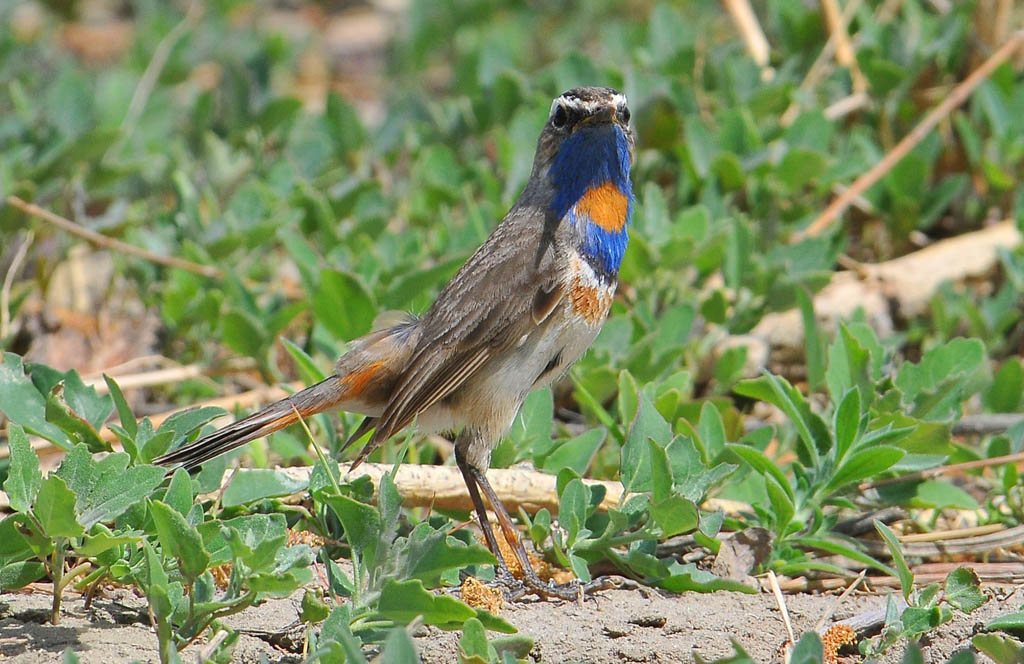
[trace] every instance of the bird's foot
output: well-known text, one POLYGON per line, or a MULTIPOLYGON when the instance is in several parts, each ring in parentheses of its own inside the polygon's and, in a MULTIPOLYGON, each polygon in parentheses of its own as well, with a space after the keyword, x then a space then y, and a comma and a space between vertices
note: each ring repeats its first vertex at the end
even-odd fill
POLYGON ((567 583, 557 584, 552 581, 546 583, 535 575, 526 575, 522 578, 518 578, 510 572, 500 568, 496 568, 495 583, 503 588, 507 599, 514 601, 527 595, 532 594, 544 599, 555 599, 581 603, 588 597, 599 591, 616 588, 620 585, 618 577, 601 576, 586 583, 574 580, 567 583))

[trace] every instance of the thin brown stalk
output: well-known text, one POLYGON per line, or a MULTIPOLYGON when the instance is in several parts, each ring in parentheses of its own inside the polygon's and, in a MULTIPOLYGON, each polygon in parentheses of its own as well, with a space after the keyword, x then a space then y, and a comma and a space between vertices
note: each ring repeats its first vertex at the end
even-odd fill
POLYGON ((7 339, 10 329, 10 294, 13 282, 25 258, 34 238, 34 234, 30 229, 26 234, 24 240, 18 248, 5 275, 0 293, 0 340, 7 339))
POLYGON ((793 234, 794 243, 821 233, 839 218, 854 198, 862 194, 886 174, 922 140, 926 137, 937 124, 966 101, 978 85, 988 78, 997 67, 1017 52, 1024 42, 1024 29, 1016 32, 980 66, 952 90, 949 96, 933 109, 891 150, 872 168, 857 178, 847 191, 835 199, 804 231, 793 234))
POLYGON ((748 52, 756 64, 762 68, 762 78, 769 81, 774 73, 769 66, 770 54, 770 46, 755 13, 750 4, 749 0, 723 0, 723 3, 730 14, 736 27, 744 41, 748 52))
POLYGON ((224 279, 225 273, 217 268, 174 257, 163 256, 109 237, 88 229, 68 219, 13 195, 8 195, 5 202, 29 215, 56 226, 69 233, 96 245, 122 253, 130 255, 158 264, 179 269, 213 279, 224 279))
POLYGON ((868 89, 868 82, 858 65, 855 52, 847 28, 847 22, 844 18, 837 0, 821 0, 823 13, 832 38, 835 42, 836 61, 850 71, 854 93, 862 93, 868 89))

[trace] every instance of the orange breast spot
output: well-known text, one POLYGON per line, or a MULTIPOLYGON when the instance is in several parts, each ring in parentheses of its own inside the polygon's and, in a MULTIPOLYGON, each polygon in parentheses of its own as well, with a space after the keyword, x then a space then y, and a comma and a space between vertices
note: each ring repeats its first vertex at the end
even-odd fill
POLYGON ((586 191, 576 205, 576 211, 578 215, 586 215, 593 223, 610 232, 620 232, 625 224, 628 211, 628 198, 610 181, 586 191))
POLYGON ((607 314, 611 304, 612 297, 609 289, 584 284, 580 278, 576 277, 572 282, 569 293, 573 311, 585 321, 591 324, 601 323, 607 314))
POLYGON ((378 361, 352 372, 343 378, 344 383, 347 387, 346 396, 348 398, 358 397, 365 389, 368 383, 378 372, 383 366, 383 362, 378 361))

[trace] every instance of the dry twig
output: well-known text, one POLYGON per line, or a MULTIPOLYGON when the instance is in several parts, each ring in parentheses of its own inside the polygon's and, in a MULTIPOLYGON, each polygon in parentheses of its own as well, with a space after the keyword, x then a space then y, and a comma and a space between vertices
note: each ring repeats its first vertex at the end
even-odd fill
POLYGON ((996 68, 1017 52, 1024 42, 1024 30, 1019 30, 1001 47, 963 81, 954 88, 946 99, 933 109, 891 150, 873 167, 858 177, 846 192, 838 197, 803 231, 794 234, 793 243, 819 234, 839 218, 853 198, 862 194, 886 174, 923 139, 943 119, 956 108, 965 102, 978 85, 989 77, 996 68))

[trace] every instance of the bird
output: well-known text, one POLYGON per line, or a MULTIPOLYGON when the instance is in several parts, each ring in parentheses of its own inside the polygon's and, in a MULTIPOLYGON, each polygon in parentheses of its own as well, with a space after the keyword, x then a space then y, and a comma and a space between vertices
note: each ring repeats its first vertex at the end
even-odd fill
POLYGON ((485 540, 503 574, 510 575, 489 520, 483 497, 490 503, 502 533, 523 570, 524 591, 547 597, 577 599, 588 588, 547 585, 536 576, 510 516, 485 476, 493 450, 510 427, 528 393, 550 385, 566 373, 594 341, 610 311, 628 238, 628 227, 634 204, 631 179, 635 140, 626 96, 613 88, 592 86, 572 88, 555 98, 538 139, 531 174, 519 197, 482 245, 468 258, 421 317, 406 313, 351 343, 329 377, 153 461, 159 465, 192 469, 228 451, 323 411, 343 410, 367 416, 341 449, 372 433, 350 469, 350 474, 376 448, 414 422, 419 431, 455 433, 454 456, 470 495, 485 540))

